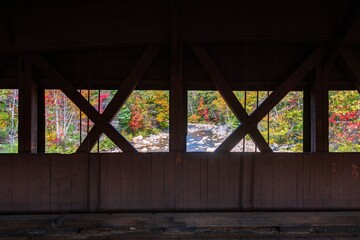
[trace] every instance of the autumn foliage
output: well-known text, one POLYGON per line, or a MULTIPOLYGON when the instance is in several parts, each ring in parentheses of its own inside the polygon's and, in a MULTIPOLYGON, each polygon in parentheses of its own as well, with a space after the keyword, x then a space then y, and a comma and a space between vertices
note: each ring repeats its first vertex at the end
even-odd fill
MULTIPOLYGON (((46 141, 46 152, 69 153, 74 152, 94 125, 90 119, 82 112, 59 90, 45 90, 45 99, 46 141)), ((111 123, 119 132, 129 140, 136 136, 142 135, 143 137, 161 132, 168 132, 169 124, 169 91, 134 91, 115 117, 111 123)), ((303 133, 303 92, 291 92, 258 124, 258 128, 264 137, 276 151, 302 151, 303 133)), ((360 94, 355 91, 329 91, 329 144, 330 151, 343 152, 360 152, 360 94)), ((218 92, 214 91, 188 91, 188 123, 226 125, 235 128, 240 124, 218 92)), ((0 152, 17 152, 18 106, 18 89, 2 89, 0 93, 0 152)), ((79 90, 95 109, 102 113, 109 103, 117 90, 79 90)), ((248 113, 251 114, 271 92, 259 91, 236 91, 235 94, 248 113)), ((113 151, 117 147, 103 134, 97 148, 101 151, 113 151)))

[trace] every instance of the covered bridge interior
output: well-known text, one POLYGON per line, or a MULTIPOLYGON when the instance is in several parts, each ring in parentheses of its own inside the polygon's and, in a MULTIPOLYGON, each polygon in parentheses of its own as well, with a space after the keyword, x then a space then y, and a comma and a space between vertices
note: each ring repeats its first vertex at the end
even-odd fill
MULTIPOLYGON (((105 237, 124 238, 134 237, 153 238, 221 238, 260 237, 269 239, 284 237, 358 237, 360 232, 360 152, 329 152, 329 91, 339 90, 360 92, 360 31, 359 0, 315 0, 289 1, 285 0, 213 1, 206 0, 102 1, 0 1, 0 89, 18 89, 18 120, 17 153, 0 153, 0 237, 45 238, 97 238, 105 237), (169 90, 169 149, 165 152, 140 152, 110 123, 134 90, 169 90), (195 90, 216 90, 241 124, 212 152, 187 152, 188 92, 195 90), (48 88, 61 90, 94 125, 71 155, 46 152, 46 123, 45 92, 48 88), (302 149, 298 152, 275 152, 258 128, 258 124, 290 91, 302 91, 303 112, 302 117, 302 149), (118 90, 106 108, 100 113, 82 94, 80 89, 93 90, 109 89, 118 90), (270 94, 250 114, 235 95, 234 91, 266 91, 270 94), (103 133, 122 151, 117 153, 91 152, 103 133), (256 152, 230 152, 248 134, 257 147, 256 152)), ((353 132, 352 138, 359 145, 360 129, 360 125, 353 132)), ((358 111, 355 120, 360 118, 360 101, 351 103, 358 111)))

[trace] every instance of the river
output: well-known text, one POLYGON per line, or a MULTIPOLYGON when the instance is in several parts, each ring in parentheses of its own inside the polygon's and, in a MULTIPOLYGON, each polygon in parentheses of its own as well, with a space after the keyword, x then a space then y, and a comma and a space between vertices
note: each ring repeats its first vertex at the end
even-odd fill
MULTIPOLYGON (((188 126, 186 142, 187 152, 213 152, 226 138, 233 130, 229 126, 223 125, 197 124, 189 124, 188 126)), ((169 134, 165 132, 154 135, 151 135, 147 137, 138 136, 133 138, 132 142, 137 150, 138 149, 141 152, 165 152, 169 151, 169 134)), ((255 150, 255 145, 251 140, 247 140, 245 146, 245 150, 252 152, 255 150)), ((241 141, 232 151, 238 152, 242 152, 243 147, 243 143, 241 141)))

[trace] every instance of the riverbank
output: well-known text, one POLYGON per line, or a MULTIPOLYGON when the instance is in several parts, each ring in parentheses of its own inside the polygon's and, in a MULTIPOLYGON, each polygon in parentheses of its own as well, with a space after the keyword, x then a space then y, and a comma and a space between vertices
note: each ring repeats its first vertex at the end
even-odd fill
MULTIPOLYGON (((213 152, 227 137, 234 130, 230 126, 224 125, 200 124, 188 124, 187 137, 187 152, 213 152)), ((144 137, 140 135, 133 138, 131 142, 134 146, 137 149, 141 152, 165 152, 169 151, 169 132, 163 132, 158 134, 154 134, 144 137)), ((231 151, 238 152, 242 152, 245 145, 245 151, 255 151, 255 144, 251 140, 247 140, 244 145, 242 141, 231 151)))
MULTIPOLYGON (((187 139, 186 143, 187 147, 187 152, 213 152, 234 130, 231 126, 225 125, 199 124, 195 124, 189 123, 187 131, 187 139)), ((131 142, 138 151, 143 152, 165 152, 169 151, 169 132, 163 132, 158 134, 154 134, 144 137, 140 135, 133 138, 131 142)), ((245 144, 243 140, 238 143, 230 152, 254 152, 259 150, 255 150, 256 146, 252 140, 248 138, 245 142, 245 144)), ((274 143, 269 146, 276 152, 289 152, 293 146, 276 144, 274 143)))

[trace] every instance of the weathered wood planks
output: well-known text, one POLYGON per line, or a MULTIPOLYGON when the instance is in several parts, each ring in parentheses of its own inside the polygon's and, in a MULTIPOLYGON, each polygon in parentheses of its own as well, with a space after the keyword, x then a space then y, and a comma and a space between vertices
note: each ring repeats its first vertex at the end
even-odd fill
POLYGON ((360 179, 360 163, 359 154, 317 153, 179 153, 123 153, 119 154, 74 154, 70 155, 48 154, 6 154, 0 156, 0 213, 26 213, 103 212, 156 211, 189 211, 230 210, 234 211, 269 210, 354 210, 360 207, 360 192, 358 186, 360 179))

